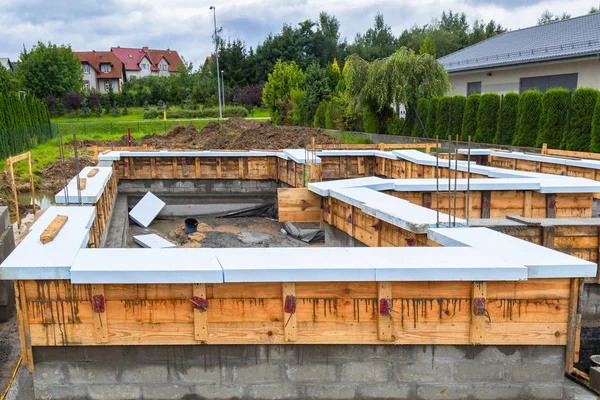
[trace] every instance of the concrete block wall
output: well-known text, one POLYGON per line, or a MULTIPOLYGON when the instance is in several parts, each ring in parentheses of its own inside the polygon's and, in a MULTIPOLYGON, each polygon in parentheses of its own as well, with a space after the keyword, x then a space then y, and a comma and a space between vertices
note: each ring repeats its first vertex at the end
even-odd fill
MULTIPOLYGON (((15 248, 15 243, 13 229, 10 220, 9 211, 8 207, 0 207, 0 263, 2 263, 15 248)), ((12 306, 14 299, 14 291, 12 281, 0 281, 0 323, 8 320, 10 312, 10 307, 12 306)))
POLYGON ((149 190, 157 195, 164 194, 187 194, 207 196, 213 195, 241 195, 245 196, 252 195, 276 195, 278 184, 275 180, 236 180, 214 179, 190 180, 163 180, 159 179, 147 180, 130 180, 120 179, 118 186, 118 193, 132 195, 136 194, 143 195, 149 190))
POLYGON ((160 346, 38 347, 34 348, 34 386, 36 399, 284 399, 561 399, 563 394, 564 346, 463 346, 377 345, 232 345, 228 346, 160 346))

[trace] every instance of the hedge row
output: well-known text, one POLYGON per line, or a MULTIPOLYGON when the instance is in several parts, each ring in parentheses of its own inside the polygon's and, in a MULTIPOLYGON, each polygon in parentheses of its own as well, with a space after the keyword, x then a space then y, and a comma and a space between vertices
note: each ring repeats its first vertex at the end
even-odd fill
POLYGON ((52 124, 50 122, 50 115, 45 103, 30 95, 26 95, 25 99, 20 99, 17 94, 8 93, 10 94, 0 94, 0 160, 21 153, 52 138, 53 134, 52 124))
POLYGON ((459 134, 462 141, 466 141, 470 135, 474 142, 532 147, 541 147, 545 142, 549 148, 600 152, 600 106, 599 93, 596 89, 580 88, 571 93, 568 89, 550 89, 544 94, 536 90, 528 90, 521 94, 511 93, 501 96, 495 93, 472 94, 467 98, 460 96, 450 97, 446 96, 418 100, 417 111, 419 118, 415 119, 412 136, 445 138, 459 134), (419 119, 424 123, 425 129, 418 123, 419 119))
MULTIPOLYGON (((167 119, 179 119, 202 118, 219 118, 219 109, 215 107, 216 108, 205 108, 198 110, 187 110, 167 111, 167 119)), ((248 112, 246 108, 241 106, 227 106, 223 108, 223 117, 248 117, 248 112)), ((163 110, 151 109, 144 112, 144 119, 150 119, 163 118, 163 110)))

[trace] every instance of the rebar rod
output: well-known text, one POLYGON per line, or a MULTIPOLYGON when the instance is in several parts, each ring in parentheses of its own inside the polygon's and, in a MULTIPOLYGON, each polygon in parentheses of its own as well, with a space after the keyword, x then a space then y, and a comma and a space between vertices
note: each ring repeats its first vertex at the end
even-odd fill
POLYGON ((456 224, 457 201, 457 178, 458 172, 457 168, 458 158, 458 144, 459 136, 457 133, 455 141, 455 161, 454 182, 454 206, 453 225, 455 228, 456 224))
POLYGON ((467 189, 466 196, 467 194, 466 201, 466 223, 468 227, 469 225, 470 213, 470 170, 471 148, 471 137, 469 134, 468 138, 467 161, 468 162, 467 169, 467 189))
POLYGON ((451 213, 451 164, 450 166, 451 160, 451 153, 452 155, 451 148, 452 144, 451 139, 451 135, 448 135, 448 188, 447 192, 448 208, 448 227, 451 227, 452 220, 451 213))
POLYGON ((439 209, 439 135, 436 135, 436 167, 435 171, 436 183, 436 212, 437 216, 436 225, 438 228, 440 224, 439 209))

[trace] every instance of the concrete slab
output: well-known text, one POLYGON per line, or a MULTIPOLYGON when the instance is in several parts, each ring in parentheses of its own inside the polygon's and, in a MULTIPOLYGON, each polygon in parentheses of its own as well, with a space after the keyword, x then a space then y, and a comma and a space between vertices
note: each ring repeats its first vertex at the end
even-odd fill
POLYGON ((130 218, 136 222, 140 226, 147 228, 152 222, 164 207, 167 204, 161 200, 151 192, 147 192, 146 194, 129 213, 130 218))
POLYGON ((150 234, 146 235, 141 235, 133 236, 134 242, 144 248, 176 248, 177 246, 169 241, 161 237, 156 234, 150 234))

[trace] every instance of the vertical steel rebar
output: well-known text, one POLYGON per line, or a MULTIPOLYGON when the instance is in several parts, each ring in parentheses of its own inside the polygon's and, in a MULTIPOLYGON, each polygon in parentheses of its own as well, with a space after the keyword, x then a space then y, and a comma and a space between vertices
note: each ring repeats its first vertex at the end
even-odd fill
POLYGON ((457 202, 457 179, 458 171, 457 167, 458 159, 458 149, 459 145, 458 143, 459 137, 458 133, 456 136, 455 145, 455 161, 454 182, 454 207, 453 224, 454 228, 456 226, 456 222, 457 202))
POLYGON ((448 208, 448 227, 450 228, 452 223, 451 210, 452 210, 451 205, 451 157, 452 153, 451 149, 452 143, 451 139, 451 135, 448 135, 448 188, 447 192, 448 208))
POLYGON ((466 221, 467 227, 469 226, 470 212, 470 176, 471 142, 471 137, 469 134, 468 138, 468 142, 467 159, 468 163, 467 170, 467 189, 466 196, 467 194, 466 203, 466 221))
POLYGON ((439 209, 439 137, 440 136, 436 135, 436 167, 435 171, 436 185, 436 214, 437 216, 436 225, 438 228, 440 224, 439 209))
POLYGON ((77 141, 76 132, 73 132, 73 140, 74 156, 75 166, 76 176, 76 180, 78 199, 78 204, 81 205, 82 203, 82 198, 81 194, 79 170, 78 151, 77 152, 78 145, 77 141))

